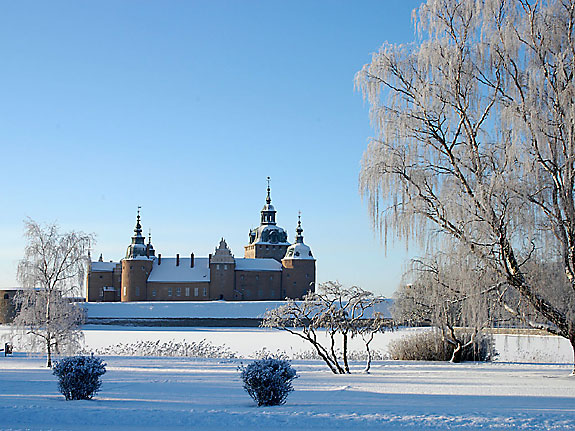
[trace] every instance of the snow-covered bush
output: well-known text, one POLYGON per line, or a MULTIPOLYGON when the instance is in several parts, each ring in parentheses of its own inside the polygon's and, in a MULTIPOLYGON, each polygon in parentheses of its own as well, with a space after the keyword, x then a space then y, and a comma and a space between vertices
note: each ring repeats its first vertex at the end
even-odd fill
POLYGON ((258 406, 271 406, 284 404, 290 392, 293 391, 292 381, 297 377, 296 372, 291 366, 288 361, 275 358, 265 358, 256 361, 250 364, 246 367, 241 367, 241 378, 244 384, 243 387, 253 399, 257 402, 258 406))
MULTIPOLYGON (((397 360, 449 361, 452 358, 454 347, 444 340, 440 332, 435 330, 430 330, 415 333, 390 342, 388 349, 390 359, 397 360)), ((494 357, 493 337, 483 334, 477 337, 474 342, 462 351, 461 361, 489 361, 494 357)), ((467 344, 471 339, 470 333, 461 333, 458 335, 467 344)))
POLYGON ((78 356, 68 357, 56 362, 53 368, 53 374, 57 376, 59 380, 58 386, 61 393, 65 396, 66 400, 84 400, 91 399, 99 390, 101 386, 101 382, 100 377, 106 372, 105 367, 106 365, 100 357, 90 356, 78 356))

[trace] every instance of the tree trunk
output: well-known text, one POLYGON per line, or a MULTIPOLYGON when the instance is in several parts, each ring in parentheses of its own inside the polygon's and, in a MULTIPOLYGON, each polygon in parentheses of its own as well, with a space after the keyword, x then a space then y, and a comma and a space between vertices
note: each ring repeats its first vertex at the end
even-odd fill
POLYGON ((47 367, 50 368, 52 367, 51 352, 51 341, 50 337, 48 337, 46 338, 47 348, 47 367))
POLYGON ((342 346, 343 352, 343 359, 345 371, 348 374, 350 374, 347 355, 348 342, 348 338, 347 333, 344 333, 343 336, 343 348, 342 346))
POLYGON ((573 374, 575 377, 575 332, 572 332, 570 337, 570 341, 574 355, 574 362, 573 360, 574 367, 572 372, 572 376, 573 374))
POLYGON ((365 343, 367 355, 366 366, 363 372, 367 374, 370 370, 371 362, 372 358, 371 357, 371 351, 369 347, 369 343, 365 343))
POLYGON ((345 370, 343 369, 339 363, 335 349, 335 333, 331 333, 330 335, 331 341, 331 349, 330 347, 331 354, 331 358, 338 372, 338 374, 345 374, 345 370))
POLYGON ((452 357, 450 360, 451 363, 460 363, 462 358, 463 348, 462 344, 461 343, 457 341, 453 352, 452 357))

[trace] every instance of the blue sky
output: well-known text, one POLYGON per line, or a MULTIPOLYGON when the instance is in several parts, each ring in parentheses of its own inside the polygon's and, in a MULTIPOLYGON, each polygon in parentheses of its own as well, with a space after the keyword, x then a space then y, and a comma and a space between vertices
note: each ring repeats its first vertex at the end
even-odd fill
POLYGON ((272 177, 272 201, 278 212, 277 220, 293 241, 298 213, 301 209, 305 241, 316 255, 318 281, 337 280, 390 296, 397 286, 408 257, 415 252, 399 242, 385 249, 371 227, 366 207, 357 191, 361 156, 373 131, 369 125, 368 108, 352 83, 355 74, 383 42, 404 43, 414 39, 411 12, 420 1, 133 1, 0 1, 0 139, 3 186, 0 195, 0 287, 15 286, 16 265, 23 253, 23 220, 28 217, 41 222, 57 221, 62 228, 96 233, 95 258, 102 252, 106 260, 122 258, 133 230, 137 206, 141 204, 143 229, 151 229, 154 248, 165 256, 192 253, 206 257, 224 236, 236 257, 242 257, 249 230, 259 224, 259 212, 265 201, 266 176, 272 177))

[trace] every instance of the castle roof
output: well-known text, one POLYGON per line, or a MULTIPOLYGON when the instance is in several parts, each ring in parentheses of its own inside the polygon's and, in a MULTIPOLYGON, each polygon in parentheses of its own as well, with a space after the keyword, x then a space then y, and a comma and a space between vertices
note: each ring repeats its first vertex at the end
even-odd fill
POLYGON ((111 272, 114 270, 116 266, 119 262, 104 262, 98 261, 96 262, 91 262, 91 271, 94 272, 111 272))
POLYGON ((244 271, 282 271, 282 267, 281 263, 274 259, 268 258, 236 258, 235 260, 236 266, 235 270, 244 271))
POLYGON ((161 257, 161 264, 159 259, 154 260, 153 266, 148 278, 148 282, 171 282, 175 283, 196 282, 210 282, 209 258, 194 258, 194 267, 191 267, 191 258, 179 258, 179 265, 176 266, 177 258, 167 258, 161 257))

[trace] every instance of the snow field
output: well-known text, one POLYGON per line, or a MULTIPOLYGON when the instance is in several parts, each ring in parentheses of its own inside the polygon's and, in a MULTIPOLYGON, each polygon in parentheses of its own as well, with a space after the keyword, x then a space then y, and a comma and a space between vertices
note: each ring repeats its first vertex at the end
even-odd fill
MULTIPOLYGON (((442 430, 456 429, 467 430, 575 430, 575 377, 570 376, 572 355, 569 343, 558 337, 497 334, 494 341, 499 354, 496 362, 454 364, 421 362, 375 361, 370 375, 362 374, 363 362, 353 362, 353 375, 334 376, 320 360, 295 360, 291 362, 299 375, 285 406, 258 408, 243 389, 237 367, 250 359, 204 359, 190 358, 106 356, 107 368, 101 391, 92 401, 66 401, 57 389, 57 378, 44 368, 45 358, 18 352, 12 357, 0 357, 0 430, 107 430, 248 430, 442 430)), ((115 344, 142 341, 209 342, 217 346, 224 346, 244 358, 254 357, 265 348, 268 352, 280 351, 292 355, 310 350, 310 346, 295 336, 281 331, 258 328, 159 328, 86 326, 84 330, 86 350, 104 348, 115 344)), ((415 331, 406 329, 378 335, 371 347, 384 352, 389 341, 415 331)), ((8 338, 9 330, 0 327, 0 342, 8 338)), ((362 343, 353 339, 350 350, 362 350, 362 343)))
POLYGON ((319 361, 292 361, 300 377, 294 381, 295 390, 282 407, 258 407, 243 390, 237 369, 241 360, 207 360, 176 358, 106 357, 108 371, 103 377, 102 392, 92 401, 66 401, 57 391, 56 378, 45 368, 43 360, 17 356, 0 359, 0 429, 5 430, 178 430, 312 430, 446 430, 450 429, 473 430, 481 429, 500 430, 570 430, 575 428, 575 382, 567 365, 505 364, 459 364, 383 361, 374 363, 371 375, 360 374, 363 364, 354 362, 354 375, 335 376, 319 361))

